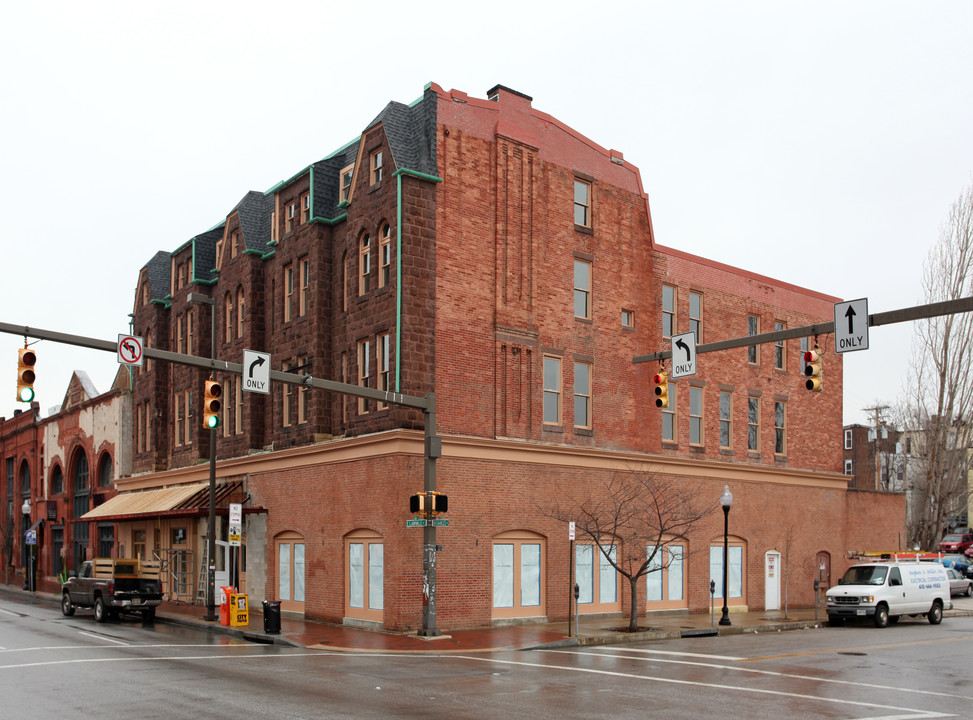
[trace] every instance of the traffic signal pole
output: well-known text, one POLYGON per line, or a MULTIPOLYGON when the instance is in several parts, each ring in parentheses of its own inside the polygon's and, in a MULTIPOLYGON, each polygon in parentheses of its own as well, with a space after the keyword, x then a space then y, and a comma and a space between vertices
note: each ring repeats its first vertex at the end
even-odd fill
MULTIPOLYGON (((436 397, 434 392, 429 392, 423 397, 412 396, 311 377, 306 375, 275 370, 271 370, 270 379, 283 383, 341 393, 421 410, 424 418, 424 491, 429 492, 437 490, 436 461, 442 455, 442 442, 436 430, 436 397)), ((423 620, 419 635, 434 636, 439 634, 436 625, 436 553, 438 549, 436 527, 428 522, 423 535, 423 620)), ((0 322, 0 332, 114 353, 118 350, 118 340, 110 341, 0 322)), ((214 357, 206 358, 145 347, 142 356, 157 360, 203 368, 232 374, 243 375, 243 364, 218 360, 214 357)), ((211 476, 215 477, 215 452, 211 452, 211 476)), ((215 562, 215 554, 211 550, 210 562, 215 562)), ((215 430, 211 430, 211 438, 215 439, 215 430)))

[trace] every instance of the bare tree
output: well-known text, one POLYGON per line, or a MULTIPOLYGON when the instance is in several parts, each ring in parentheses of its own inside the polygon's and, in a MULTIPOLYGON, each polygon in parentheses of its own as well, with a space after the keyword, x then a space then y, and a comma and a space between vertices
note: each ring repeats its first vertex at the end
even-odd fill
POLYGON ((652 473, 636 470, 613 473, 605 482, 591 484, 588 494, 579 495, 577 487, 562 489, 563 501, 541 512, 547 516, 565 522, 576 522, 576 532, 590 539, 607 561, 630 582, 630 610, 629 631, 636 632, 639 606, 637 592, 638 581, 650 573, 665 570, 675 559, 665 548, 667 541, 689 535, 697 523, 717 506, 712 501, 704 502, 700 486, 682 479, 677 482, 652 473))
MULTIPOLYGON (((950 518, 957 516, 968 503, 969 493, 968 477, 970 444, 973 437, 973 316, 970 312, 917 321, 907 396, 904 400, 904 423, 910 447, 907 480, 910 507, 909 526, 910 543, 928 549, 935 548, 950 518)), ((973 296, 973 188, 972 184, 955 201, 941 230, 938 243, 931 251, 924 266, 923 281, 924 300, 929 303, 973 296)))

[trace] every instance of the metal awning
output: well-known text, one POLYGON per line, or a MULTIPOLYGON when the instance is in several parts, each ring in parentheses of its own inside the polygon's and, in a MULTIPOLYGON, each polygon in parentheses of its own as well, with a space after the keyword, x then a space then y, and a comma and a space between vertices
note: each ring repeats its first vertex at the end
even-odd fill
MULTIPOLYGON (((207 514, 209 506, 209 482, 203 482, 157 489, 129 492, 117 495, 83 515, 80 520, 102 521, 115 520, 130 520, 163 517, 191 517, 207 514)), ((215 489, 215 507, 220 514, 226 514, 229 502, 244 502, 243 481, 237 481, 218 484, 215 489)), ((248 512, 254 512, 254 508, 248 508, 248 512)))

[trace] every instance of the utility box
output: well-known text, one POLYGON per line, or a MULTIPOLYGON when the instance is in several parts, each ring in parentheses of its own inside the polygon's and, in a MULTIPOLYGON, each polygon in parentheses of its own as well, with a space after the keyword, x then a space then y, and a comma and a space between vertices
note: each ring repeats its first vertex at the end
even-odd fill
POLYGON ((230 626, 238 627, 239 626, 249 626, 248 598, 247 594, 232 594, 230 597, 230 626))
POLYGON ((235 592, 235 588, 231 586, 221 586, 219 589, 220 624, 226 626, 230 626, 231 612, 231 598, 235 592))

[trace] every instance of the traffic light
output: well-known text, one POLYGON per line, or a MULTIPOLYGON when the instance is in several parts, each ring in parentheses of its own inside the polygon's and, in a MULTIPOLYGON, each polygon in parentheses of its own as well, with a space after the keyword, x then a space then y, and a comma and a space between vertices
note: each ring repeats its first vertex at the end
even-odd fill
POLYGON ((212 380, 206 380, 205 385, 203 408, 203 424, 206 429, 216 429, 220 424, 219 412, 221 408, 221 404, 222 388, 219 382, 212 380))
POLYGON ((35 380, 35 375, 34 368, 36 361, 36 352, 27 348, 19 349, 17 384, 17 400, 21 402, 29 403, 34 400, 35 394, 33 386, 35 380))
POLYGON ((414 495, 410 496, 410 512, 415 513, 424 513, 435 514, 447 512, 448 508, 448 496, 433 490, 429 492, 421 492, 414 495))
POLYGON ((822 354, 819 346, 816 345, 812 348, 804 353, 805 368, 804 372, 808 379, 806 381, 805 386, 807 390, 818 392, 822 391, 822 354))
POLYGON ((658 408, 665 408, 669 406, 668 389, 668 376, 664 368, 660 368, 659 372, 654 375, 653 379, 656 385, 655 390, 656 399, 655 403, 658 408))

